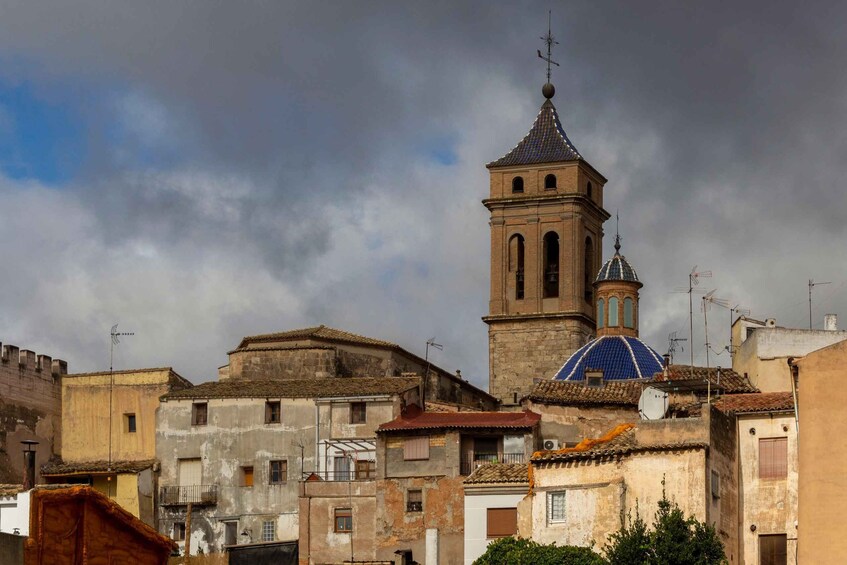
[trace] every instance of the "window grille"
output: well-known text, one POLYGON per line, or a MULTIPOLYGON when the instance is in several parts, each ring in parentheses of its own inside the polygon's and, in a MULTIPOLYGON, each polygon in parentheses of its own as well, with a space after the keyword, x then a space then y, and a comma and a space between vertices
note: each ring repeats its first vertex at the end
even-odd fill
POLYGON ((566 520, 565 505, 566 492, 552 492, 548 493, 547 502, 547 507, 548 523, 564 522, 566 520))
POLYGON ((271 541, 275 541, 275 521, 263 521, 262 530, 262 541, 268 542, 271 541))

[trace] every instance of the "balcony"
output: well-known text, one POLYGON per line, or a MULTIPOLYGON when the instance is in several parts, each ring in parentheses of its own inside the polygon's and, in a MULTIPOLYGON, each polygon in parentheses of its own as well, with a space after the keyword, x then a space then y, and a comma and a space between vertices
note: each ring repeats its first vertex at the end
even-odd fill
POLYGON ((461 461, 461 475, 470 475, 478 466, 488 463, 497 463, 518 464, 526 462, 526 458, 524 453, 506 453, 498 452, 494 453, 476 452, 471 452, 463 454, 461 461))
POLYGON ((161 486, 159 501, 162 506, 184 506, 190 503, 197 506, 205 506, 216 505, 218 500, 218 485, 191 485, 187 486, 161 486))
POLYGON ((306 482, 329 481, 327 482, 350 481, 357 481, 374 480, 376 477, 376 470, 374 466, 370 466, 366 468, 360 468, 356 470, 321 471, 307 472, 303 472, 301 480, 306 482))

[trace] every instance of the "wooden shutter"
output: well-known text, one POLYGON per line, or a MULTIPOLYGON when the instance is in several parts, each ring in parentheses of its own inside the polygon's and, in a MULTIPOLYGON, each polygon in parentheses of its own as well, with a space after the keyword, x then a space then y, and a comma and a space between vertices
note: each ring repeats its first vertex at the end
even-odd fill
POLYGON ((427 435, 422 437, 406 438, 404 441, 404 460, 424 460, 429 459, 429 438, 427 435))
POLYGON ((489 508, 487 511, 487 538, 497 538, 515 535, 517 531, 517 508, 489 508))
POLYGON ((759 478, 766 479, 770 479, 783 478, 787 477, 787 438, 763 438, 759 440, 759 478))
POLYGON ((787 535, 783 534, 776 535, 759 535, 760 561, 760 565, 787 565, 787 535))

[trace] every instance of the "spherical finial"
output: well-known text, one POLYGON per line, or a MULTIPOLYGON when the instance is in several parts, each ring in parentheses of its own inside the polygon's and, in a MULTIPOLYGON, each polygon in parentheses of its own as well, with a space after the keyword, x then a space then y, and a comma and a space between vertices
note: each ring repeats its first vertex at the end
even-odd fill
POLYGON ((555 87, 549 82, 543 85, 542 92, 545 98, 550 99, 555 95, 555 87))
POLYGON ((620 242, 620 238, 619 234, 616 234, 615 238, 615 242, 614 246, 616 254, 619 254, 621 246, 620 242))

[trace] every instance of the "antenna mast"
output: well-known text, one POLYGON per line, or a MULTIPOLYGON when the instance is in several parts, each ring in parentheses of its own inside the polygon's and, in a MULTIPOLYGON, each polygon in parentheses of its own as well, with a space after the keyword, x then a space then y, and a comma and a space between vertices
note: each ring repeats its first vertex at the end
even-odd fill
POLYGON ((114 349, 120 342, 119 336, 133 336, 135 333, 125 332, 121 333, 117 331, 118 323, 112 326, 110 333, 111 340, 110 353, 110 370, 109 405, 109 443, 108 466, 108 471, 111 471, 112 454, 112 445, 113 405, 113 387, 114 383, 113 366, 113 359, 114 349))
MULTIPOLYGON (((693 344, 693 294, 695 290, 694 287, 698 285, 700 278, 712 278, 712 271, 697 271, 697 266, 695 265, 689 275, 689 288, 688 286, 689 302, 690 342, 693 344)), ((694 349, 692 345, 690 348, 690 375, 693 380, 694 377, 694 362, 693 355, 694 349)))
POLYGON ((812 288, 815 286, 822 285, 831 284, 831 281, 825 282, 816 282, 812 279, 809 279, 808 283, 809 317, 809 329, 811 330, 813 325, 812 322, 812 288))
POLYGON ((710 365, 709 362, 709 353, 710 345, 708 335, 707 311, 709 310, 710 304, 714 304, 728 308, 730 303, 727 300, 715 297, 714 295, 716 289, 709 292, 704 296, 702 298, 702 307, 704 315, 705 340, 706 358, 706 362, 707 376, 710 365))

